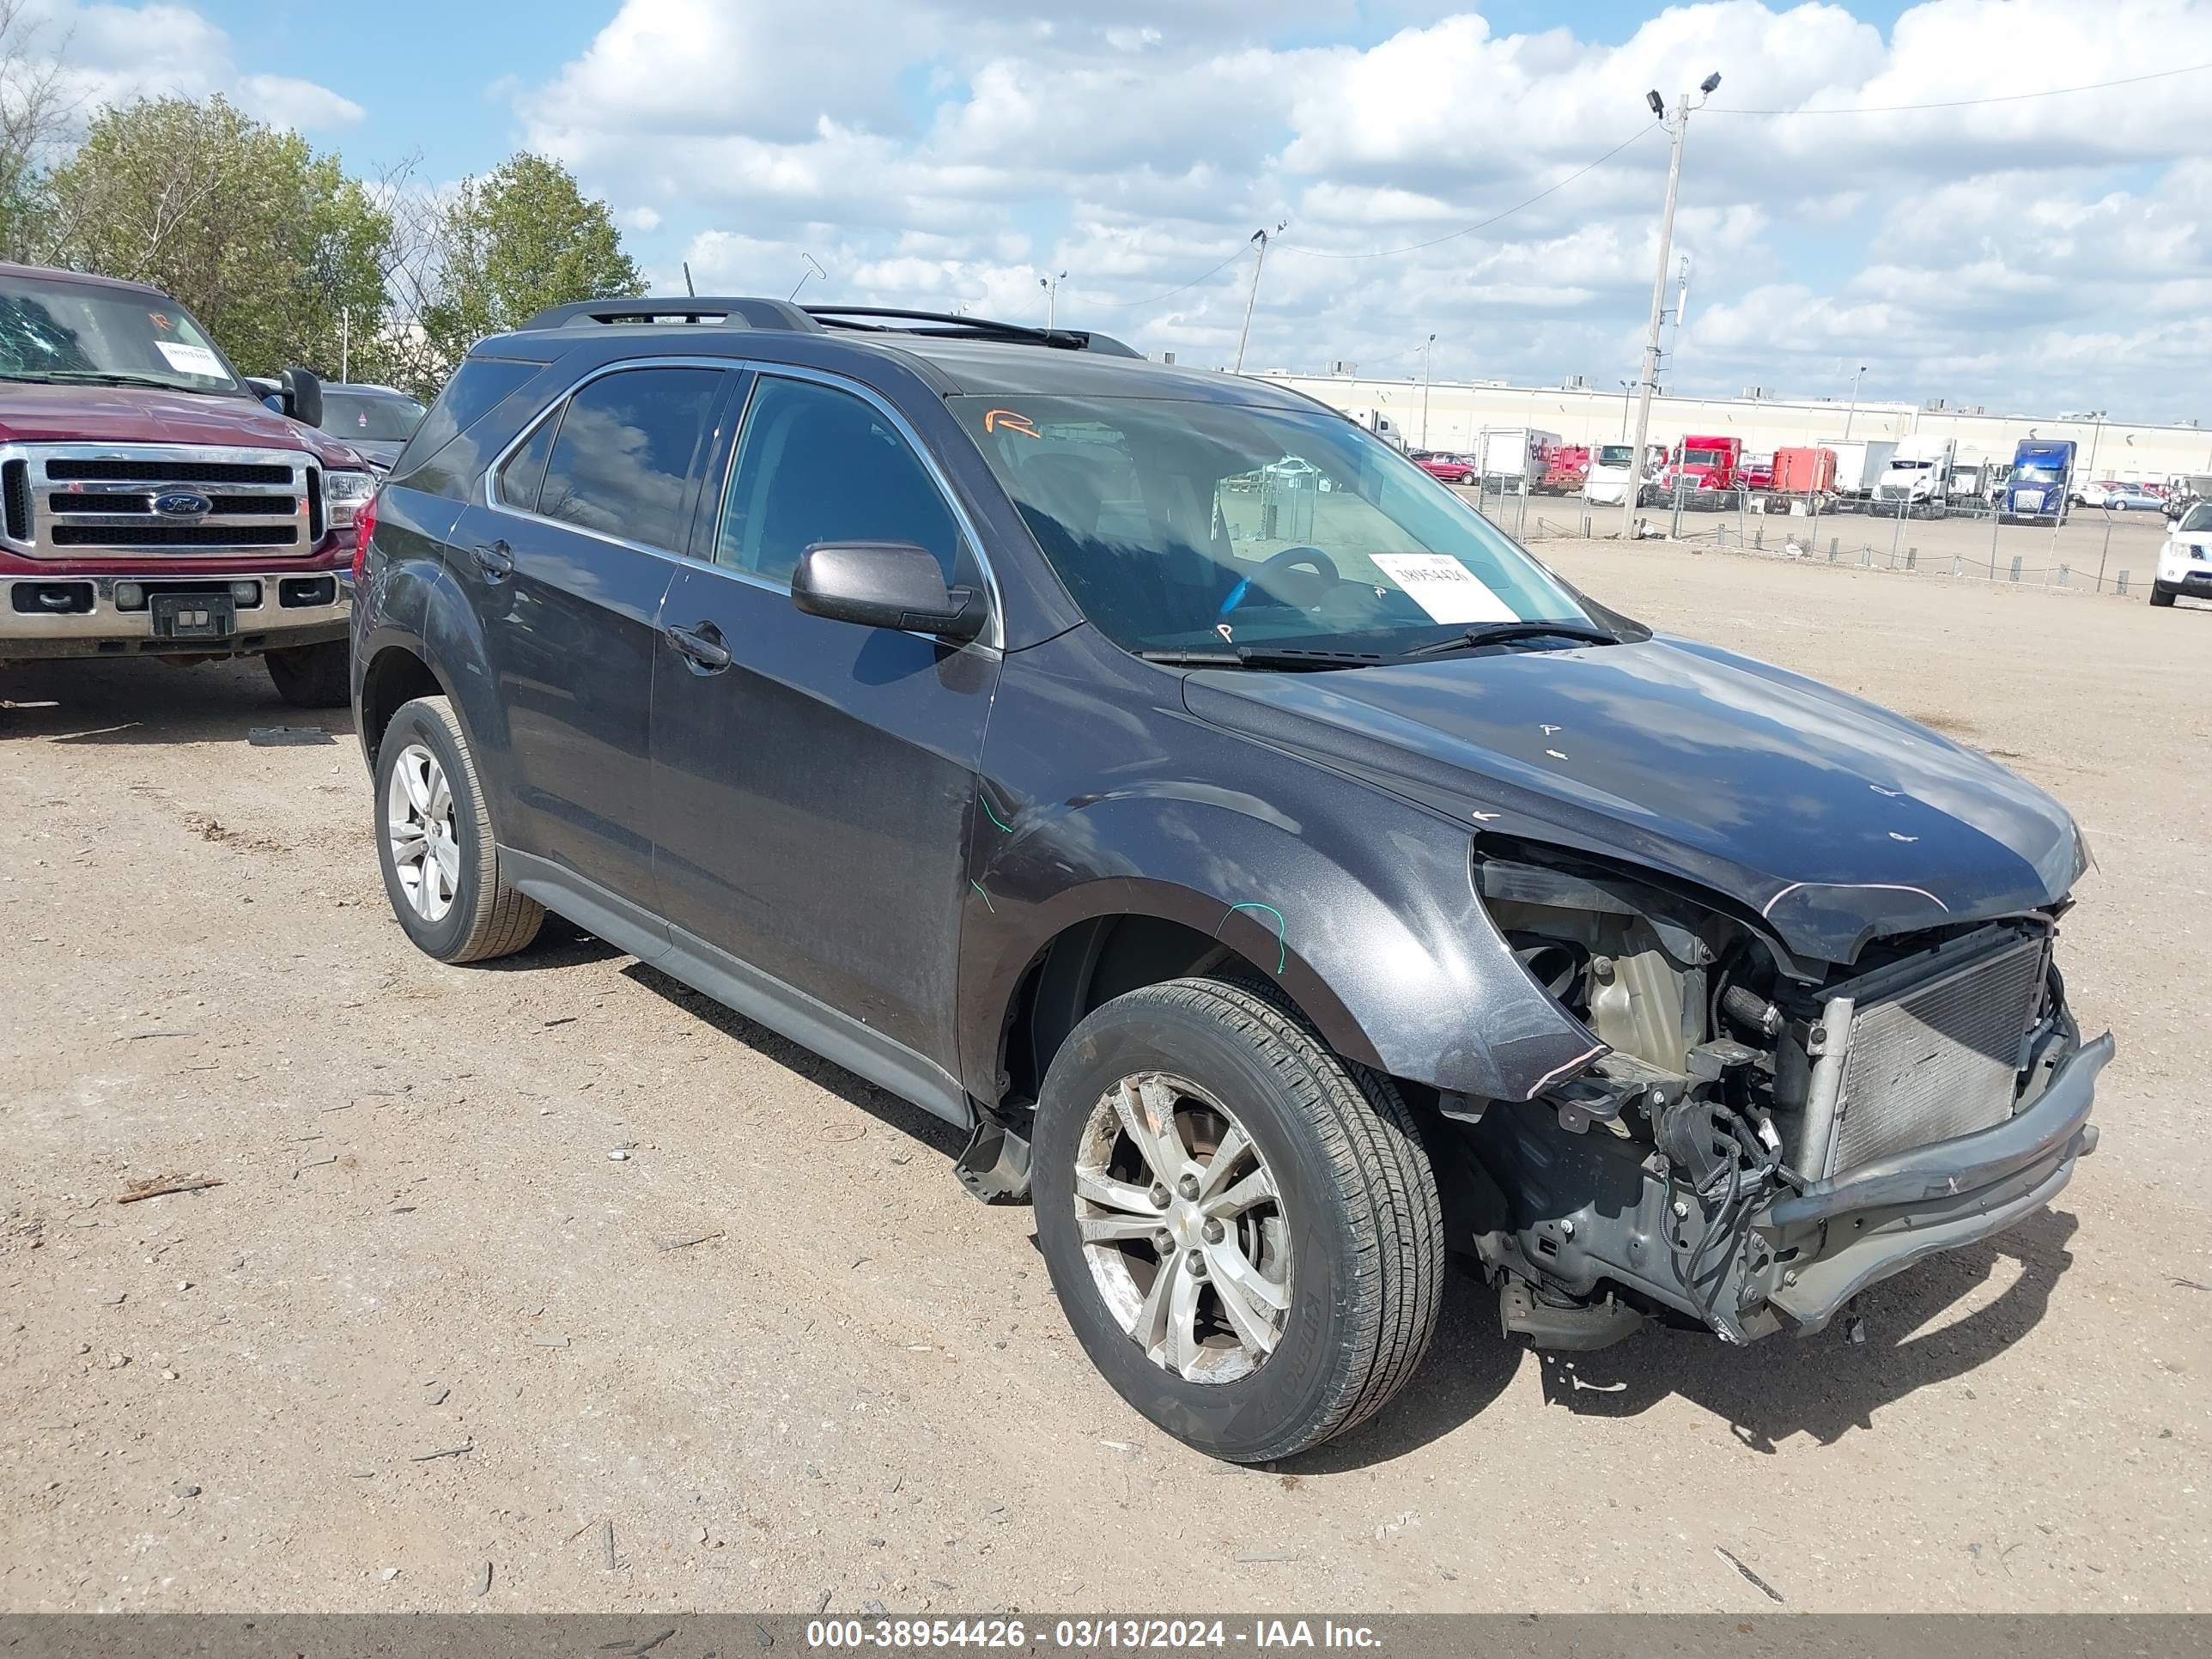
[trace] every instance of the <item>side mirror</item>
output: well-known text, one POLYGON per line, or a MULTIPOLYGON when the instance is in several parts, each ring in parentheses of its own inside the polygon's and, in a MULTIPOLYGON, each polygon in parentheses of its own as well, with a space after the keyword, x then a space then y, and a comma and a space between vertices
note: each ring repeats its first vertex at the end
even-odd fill
POLYGON ((293 367, 284 370, 281 377, 281 397, 283 412, 306 425, 319 428, 322 423, 324 410, 321 380, 312 371, 301 367, 293 367))
POLYGON ((816 544, 803 550, 792 577, 793 605, 804 612, 832 619, 964 642, 978 637, 985 623, 985 605, 975 589, 948 588, 936 557, 921 546, 899 541, 816 544))

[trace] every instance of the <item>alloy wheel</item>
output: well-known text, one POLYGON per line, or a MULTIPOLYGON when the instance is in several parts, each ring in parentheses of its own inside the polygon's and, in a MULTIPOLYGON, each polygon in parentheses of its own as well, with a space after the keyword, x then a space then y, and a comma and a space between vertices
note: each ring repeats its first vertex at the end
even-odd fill
POLYGON ((425 744, 409 744, 398 756, 386 787, 386 811, 388 842, 396 876, 410 905, 424 921, 442 921, 453 904, 461 864, 453 793, 441 763, 425 744))
POLYGON ((1099 1097, 1079 1141, 1074 1174, 1077 1222, 1085 1260, 1098 1292, 1123 1331, 1155 1364, 1189 1382, 1218 1385, 1247 1376, 1265 1364, 1283 1337, 1291 1304, 1291 1260, 1287 1221, 1274 1176, 1255 1142, 1232 1113, 1196 1084, 1172 1074, 1148 1071, 1126 1077, 1099 1097))

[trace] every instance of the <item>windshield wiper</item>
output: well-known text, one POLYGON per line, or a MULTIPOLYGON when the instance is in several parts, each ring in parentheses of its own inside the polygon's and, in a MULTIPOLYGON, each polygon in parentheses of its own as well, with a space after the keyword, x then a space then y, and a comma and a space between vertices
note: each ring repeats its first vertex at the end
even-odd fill
POLYGON ((1376 666, 1389 659, 1378 653, 1237 645, 1225 649, 1146 650, 1135 653, 1143 660, 1164 665, 1190 667, 1284 669, 1317 669, 1376 666))
POLYGON ((88 383, 143 386, 169 391, 191 392, 216 392, 218 388, 197 386, 150 375, 125 372, 88 370, 60 370, 40 378, 56 383, 88 383))
POLYGON ((1586 624, 1555 622, 1527 621, 1485 624, 1400 653, 1396 660, 1428 657, 1454 651, 1540 638, 1558 637, 1593 644, 1617 644, 1622 642, 1616 634, 1586 624))

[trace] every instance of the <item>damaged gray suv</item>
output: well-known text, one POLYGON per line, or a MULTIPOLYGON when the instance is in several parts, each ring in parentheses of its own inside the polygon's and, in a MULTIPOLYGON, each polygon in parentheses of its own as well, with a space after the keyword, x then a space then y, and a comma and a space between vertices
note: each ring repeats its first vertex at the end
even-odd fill
POLYGON ((1405 457, 1334 412, 1281 388, 1147 362, 1105 337, 918 313, 690 298, 563 307, 471 352, 366 514, 352 663, 380 859, 398 922, 425 952, 465 963, 525 948, 549 908, 963 1129, 958 1176, 978 1198, 1035 1203, 1039 1243, 1073 1329, 1112 1386, 1166 1431, 1224 1459, 1270 1461, 1307 1449, 1380 1410, 1417 1367, 1455 1255, 1497 1287, 1504 1328, 1553 1348, 1597 1347, 1659 1320, 1737 1342, 1820 1330, 1866 1285, 2015 1223, 2057 1194, 2095 1141, 2090 1098, 2112 1042, 2081 1039, 2052 952, 2087 849, 2062 807, 1990 758, 1869 703, 1733 653, 1655 634, 1560 580, 1405 457))

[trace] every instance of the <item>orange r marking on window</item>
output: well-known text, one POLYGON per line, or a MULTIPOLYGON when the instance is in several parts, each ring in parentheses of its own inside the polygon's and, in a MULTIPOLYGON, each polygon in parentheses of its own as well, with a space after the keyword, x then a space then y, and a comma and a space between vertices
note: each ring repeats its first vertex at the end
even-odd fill
POLYGON ((1040 438, 1041 434, 1030 418, 1016 411, 1002 409, 994 409, 986 412, 982 422, 987 434, 1004 428, 1032 438, 1040 438))

